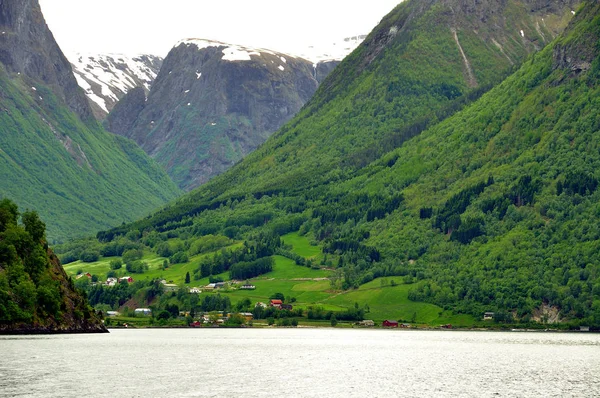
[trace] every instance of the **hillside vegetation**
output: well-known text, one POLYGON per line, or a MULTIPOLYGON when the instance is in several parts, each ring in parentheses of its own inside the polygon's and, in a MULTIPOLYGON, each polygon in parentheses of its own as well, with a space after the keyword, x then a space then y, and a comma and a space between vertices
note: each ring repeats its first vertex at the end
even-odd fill
POLYGON ((76 237, 90 235, 103 228, 111 227, 143 216, 177 196, 180 192, 162 169, 131 141, 107 133, 92 120, 85 124, 56 97, 52 89, 23 75, 9 74, 0 66, 0 154, 0 196, 13 198, 24 209, 36 209, 44 220, 49 221, 48 235, 51 242, 59 242, 76 237))
POLYGON ((0 333, 106 332, 106 330, 94 311, 80 293, 75 290, 71 280, 66 275, 55 255, 48 249, 45 240, 45 226, 34 211, 19 214, 17 206, 9 200, 5 199, 0 202, 0 333))
MULTIPOLYGON (((438 12, 442 3, 432 2, 431 9, 411 0, 399 6, 366 41, 327 81, 332 90, 321 89, 301 114, 239 166, 149 218, 96 235, 98 250, 131 241, 158 253, 159 243, 174 239, 190 242, 212 233, 247 242, 241 249, 223 251, 198 272, 217 275, 239 264, 250 269, 280 254, 308 267, 334 269, 330 288, 346 297, 373 299, 369 287, 393 277, 410 301, 480 318, 485 311, 494 311, 496 322, 565 322, 600 326, 600 283, 598 249, 600 242, 598 198, 599 124, 598 104, 600 6, 596 1, 582 4, 566 31, 544 49, 528 58, 513 74, 485 94, 466 90, 464 102, 432 101, 413 119, 398 120, 392 125, 402 131, 418 117, 436 116, 401 140, 381 141, 385 147, 371 146, 379 129, 359 125, 374 120, 372 110, 382 89, 370 90, 371 100, 362 95, 364 106, 350 105, 358 93, 347 90, 369 77, 375 87, 391 79, 372 71, 390 57, 406 55, 393 46, 376 51, 369 47, 379 32, 389 32, 391 19, 402 15, 414 22, 422 15, 443 19, 448 15, 438 12), (321 258, 309 261, 291 254, 279 237, 295 231, 321 247, 321 258), (357 148, 370 148, 361 158, 369 163, 354 162, 357 148), (453 110, 440 119, 434 112, 449 104, 453 110), (357 116, 335 119, 343 112, 357 112, 357 116), (370 162, 373 147, 378 157, 370 162)), ((410 35, 399 29, 394 40, 405 42, 424 33, 418 29, 410 35)), ((392 309, 403 302, 401 296, 383 296, 392 309)), ((392 95, 392 102, 411 101, 405 92, 392 95)), ((430 87, 419 92, 423 99, 433 95, 430 87)), ((486 79, 473 72, 481 85, 486 79)), ((77 250, 76 246, 64 251, 64 255, 77 250)), ((513 6, 518 3, 485 2, 513 6)), ((380 116, 387 117, 393 111, 385 110, 380 116)))

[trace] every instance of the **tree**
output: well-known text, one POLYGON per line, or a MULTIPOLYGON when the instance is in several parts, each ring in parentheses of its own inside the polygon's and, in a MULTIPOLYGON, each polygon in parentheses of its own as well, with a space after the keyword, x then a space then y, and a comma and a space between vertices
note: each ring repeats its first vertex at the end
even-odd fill
POLYGON ((185 280, 185 284, 189 284, 190 282, 190 275, 189 270, 187 273, 186 271, 185 280))
POLYGON ((30 235, 35 242, 39 242, 45 239, 45 231, 46 225, 41 221, 37 212, 33 211, 29 211, 22 214, 22 220, 26 230, 30 235))
POLYGON ((338 324, 337 319, 335 315, 332 315, 330 321, 332 327, 334 327, 338 324))
POLYGON ((111 270, 117 270, 122 268, 122 261, 119 259, 115 259, 110 261, 110 266, 111 270))

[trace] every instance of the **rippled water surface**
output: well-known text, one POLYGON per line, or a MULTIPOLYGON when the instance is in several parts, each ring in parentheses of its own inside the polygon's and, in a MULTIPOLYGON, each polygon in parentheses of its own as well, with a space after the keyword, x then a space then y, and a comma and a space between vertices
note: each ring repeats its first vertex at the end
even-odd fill
POLYGON ((600 397, 600 335, 590 334, 430 331, 314 329, 212 329, 147 330, 115 330, 105 335, 81 335, 0 337, 0 397, 307 397, 600 397))

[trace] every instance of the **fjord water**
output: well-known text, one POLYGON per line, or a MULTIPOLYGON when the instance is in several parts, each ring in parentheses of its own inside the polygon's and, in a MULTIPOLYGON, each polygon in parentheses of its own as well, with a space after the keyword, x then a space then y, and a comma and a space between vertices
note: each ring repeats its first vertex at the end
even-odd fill
POLYGON ((583 397, 600 396, 600 334, 489 332, 311 329, 204 329, 146 330, 114 330, 108 335, 0 336, 0 397, 310 397, 422 397, 426 396, 477 397, 583 397))

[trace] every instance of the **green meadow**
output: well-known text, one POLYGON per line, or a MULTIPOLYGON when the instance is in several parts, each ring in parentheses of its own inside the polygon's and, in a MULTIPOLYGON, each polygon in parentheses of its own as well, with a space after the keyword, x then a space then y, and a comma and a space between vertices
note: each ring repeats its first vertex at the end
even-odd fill
MULTIPOLYGON (((257 288, 253 290, 236 290, 232 289, 218 290, 219 294, 228 296, 233 305, 248 298, 252 303, 261 302, 268 303, 270 297, 276 293, 281 293, 288 299, 296 299, 293 303, 295 308, 322 307, 325 311, 343 312, 357 304, 362 307, 368 306, 369 311, 364 317, 380 322, 386 319, 390 319, 425 325, 434 325, 450 323, 459 326, 471 326, 475 323, 473 317, 466 315, 456 315, 433 304, 409 301, 408 292, 416 286, 403 284, 401 278, 378 278, 353 290, 343 291, 334 289, 329 278, 334 274, 333 270, 322 268, 317 269, 298 265, 291 259, 276 254, 273 271, 247 281, 257 288)), ((186 271, 192 275, 203 257, 214 255, 214 251, 190 258, 188 263, 171 265, 166 269, 162 269, 164 258, 158 256, 154 253, 146 253, 141 260, 149 264, 149 270, 141 274, 130 274, 136 280, 164 279, 169 283, 177 284, 181 288, 186 287, 197 287, 201 289, 209 283, 208 278, 193 280, 188 285, 184 284, 186 271)), ((310 244, 309 239, 296 233, 291 233, 281 237, 286 245, 290 245, 293 252, 307 259, 317 260, 323 256, 321 248, 310 244)), ((88 272, 104 280, 104 276, 110 269, 110 261, 119 257, 108 257, 92 263, 74 262, 64 267, 68 274, 74 275, 79 271, 88 272)), ((229 281, 229 274, 226 272, 217 276, 229 281)), ((124 267, 118 271, 118 276, 127 275, 124 267)), ((216 294, 216 292, 204 290, 202 294, 216 294)))

